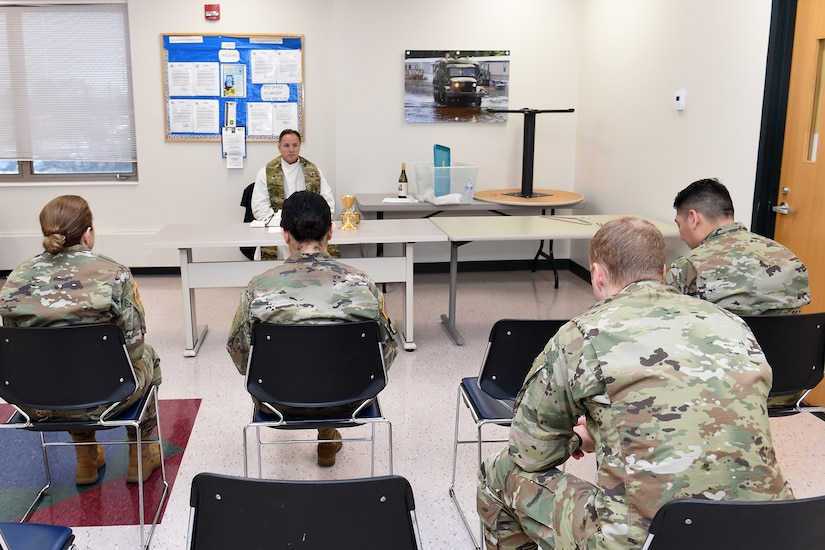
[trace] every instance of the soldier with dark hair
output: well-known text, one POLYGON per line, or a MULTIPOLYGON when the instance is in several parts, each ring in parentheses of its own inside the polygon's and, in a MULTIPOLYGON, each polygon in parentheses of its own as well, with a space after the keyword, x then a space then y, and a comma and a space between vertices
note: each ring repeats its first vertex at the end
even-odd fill
MULTIPOLYGON (((279 157, 272 160, 258 171, 252 194, 251 206, 255 219, 267 222, 269 226, 279 226, 282 206, 285 199, 296 191, 307 190, 322 194, 332 212, 334 212, 335 204, 334 195, 321 170, 314 164, 300 155, 302 137, 297 130, 285 129, 280 134, 278 144, 279 157)), ((277 259, 277 247, 262 247, 261 254, 262 259, 277 259)))
MULTIPOLYGON (((137 390, 114 410, 115 414, 128 408, 141 399, 151 386, 161 384, 160 360, 152 347, 143 340, 146 330, 144 311, 135 282, 129 269, 110 258, 92 251, 95 241, 92 213, 87 202, 80 196, 66 195, 55 198, 44 206, 40 214, 44 252, 18 266, 8 277, 0 293, 0 312, 5 326, 33 327, 112 322, 120 327, 137 377, 137 390)), ((105 453, 100 445, 75 446, 77 457, 76 484, 92 484, 98 481, 98 470, 105 465, 105 453)), ((40 420, 54 419, 65 420, 95 420, 111 405, 104 405, 95 409, 50 411, 22 408, 29 415, 40 420)), ((157 443, 144 444, 142 448, 142 471, 140 475, 144 481, 160 466, 160 450, 157 443)), ((137 446, 130 445, 127 481, 138 483, 137 446)), ((149 441, 156 424, 156 412, 153 408, 142 428, 141 440, 149 441)), ((70 432, 74 442, 95 442, 95 431, 70 432)), ((128 437, 134 441, 137 435, 128 430, 128 437)))
POLYGON ((606 223, 596 234, 590 246, 590 269, 596 304, 564 325, 536 359, 517 398, 508 446, 485 460, 479 473, 478 512, 483 524, 486 547, 506 550, 596 548, 612 550, 641 549, 656 511, 668 501, 683 498, 751 501, 792 499, 792 491, 780 472, 771 438, 765 402, 772 382, 772 372, 752 333, 740 318, 713 304, 683 295, 663 283, 666 257, 664 237, 651 223, 629 216, 606 223), (569 458, 596 452, 597 482, 591 483, 557 469, 569 458))
POLYGON ((739 315, 782 315, 799 313, 801 307, 810 302, 808 272, 803 262, 784 246, 775 241, 747 230, 743 224, 734 221, 734 207, 728 190, 717 179, 702 179, 694 182, 677 194, 673 204, 676 211, 675 221, 679 228, 680 237, 692 250, 672 263, 664 281, 683 293, 712 302, 739 315))
MULTIPOLYGON (((373 320, 378 322, 382 338, 385 364, 388 369, 397 353, 396 330, 385 313, 383 295, 368 275, 352 267, 339 262, 328 253, 327 246, 333 232, 330 209, 323 197, 310 191, 297 191, 284 201, 280 222, 282 233, 290 251, 290 257, 281 265, 252 278, 243 294, 228 336, 227 350, 239 372, 245 375, 250 351, 252 328, 255 323, 319 323, 373 320)), ((318 444, 318 465, 331 466, 335 464, 335 455, 341 447, 341 442, 318 444)), ((341 439, 341 434, 335 429, 319 430, 319 440, 341 439)), ((345 405, 339 412, 350 414, 355 410, 355 406, 345 405)))

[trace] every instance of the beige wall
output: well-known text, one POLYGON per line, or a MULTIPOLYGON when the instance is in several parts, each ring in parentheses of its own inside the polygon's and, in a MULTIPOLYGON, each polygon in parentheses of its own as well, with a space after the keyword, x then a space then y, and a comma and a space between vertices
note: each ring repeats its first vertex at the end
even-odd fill
MULTIPOLYGON (((37 214, 44 203, 57 194, 78 193, 89 199, 96 216, 99 249, 132 266, 177 266, 177 252, 144 249, 144 237, 166 224, 240 221, 239 195, 261 165, 276 155, 275 143, 250 143, 243 170, 226 170, 218 143, 166 143, 164 139, 159 37, 162 33, 301 34, 305 36, 306 121, 303 153, 321 166, 337 193, 392 192, 401 162, 426 161, 435 142, 451 146, 454 160, 480 165, 478 190, 519 185, 523 116, 511 115, 507 124, 406 124, 403 119, 403 57, 405 49, 511 49, 511 108, 576 108, 574 115, 538 115, 536 141, 535 185, 578 191, 586 195, 589 211, 636 213, 670 220, 673 194, 695 178, 718 175, 731 188, 741 220, 748 222, 753 189, 770 7, 770 0, 514 0, 505 3, 491 0, 426 0, 405 4, 375 0, 237 0, 222 3, 221 22, 205 22, 201 0, 129 0, 140 181, 130 185, 7 187, 0 189, 0 270, 10 269, 39 250, 37 214), (678 114, 672 107, 672 92, 687 89, 687 111, 678 114)), ((532 258, 535 245, 506 246, 473 244, 462 250, 462 259, 532 258)), ((447 260, 446 245, 416 250, 419 261, 447 260)), ((199 257, 240 257, 237 250, 202 251, 199 257)), ((562 258, 568 249, 559 242, 562 258)))
MULTIPOLYGON (((739 221, 750 223, 756 167, 770 15, 770 0, 671 0, 656 2, 641 0, 589 0, 585 3, 578 122, 576 145, 575 188, 586 196, 594 213, 634 212, 657 218, 672 219, 674 195, 694 179, 717 177, 730 188, 739 221), (678 112, 672 107, 675 90, 686 89, 686 111, 678 112)), ((586 249, 578 245, 572 256, 586 263, 586 249)), ((687 250, 676 240, 672 252, 687 250)))

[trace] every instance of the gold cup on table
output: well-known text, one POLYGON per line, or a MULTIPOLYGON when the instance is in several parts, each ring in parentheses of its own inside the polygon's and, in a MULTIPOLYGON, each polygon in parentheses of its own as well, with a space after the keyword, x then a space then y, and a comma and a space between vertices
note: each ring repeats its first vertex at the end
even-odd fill
POLYGON ((353 207, 356 195, 348 194, 346 195, 341 195, 341 200, 345 210, 341 216, 342 225, 340 229, 344 231, 356 230, 358 222, 360 222, 360 215, 355 215, 359 213, 353 212, 353 207))

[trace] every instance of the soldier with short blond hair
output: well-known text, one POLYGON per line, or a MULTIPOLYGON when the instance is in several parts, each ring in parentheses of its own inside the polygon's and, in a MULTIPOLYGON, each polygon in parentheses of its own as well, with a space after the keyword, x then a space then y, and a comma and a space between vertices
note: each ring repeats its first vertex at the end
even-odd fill
POLYGON ((683 498, 753 501, 791 499, 794 495, 781 473, 774 452, 765 405, 773 374, 751 332, 740 318, 708 302, 680 294, 663 283, 666 257, 664 237, 651 223, 627 216, 607 223, 596 234, 590 247, 590 270, 596 304, 564 325, 536 359, 517 398, 508 446, 485 460, 480 468, 477 505, 487 549, 641 549, 653 516, 667 501, 683 498), (566 460, 596 452, 596 480, 593 484, 558 469, 566 460))

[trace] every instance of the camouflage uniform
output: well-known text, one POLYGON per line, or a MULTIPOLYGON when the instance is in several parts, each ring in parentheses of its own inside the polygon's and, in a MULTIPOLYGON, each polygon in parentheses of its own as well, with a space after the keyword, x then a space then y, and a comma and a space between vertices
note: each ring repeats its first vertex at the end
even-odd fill
POLYGON ((750 501, 794 498, 791 489, 782 476, 773 449, 766 410, 766 397, 771 384, 771 371, 754 338, 741 319, 709 303, 679 294, 672 288, 650 280, 632 284, 564 325, 536 359, 516 402, 516 412, 510 433, 509 446, 483 462, 479 477, 478 506, 488 548, 614 549, 641 548, 651 519, 664 503, 679 498, 750 501), (596 446, 597 483, 591 484, 557 469, 577 447, 578 439, 572 428, 583 414, 596 446))
MULTIPOLYGON (((31 327, 46 326, 61 326, 89 323, 112 322, 120 327, 137 377, 137 389, 125 402, 115 409, 115 413, 125 410, 140 399, 148 389, 150 384, 159 385, 161 381, 160 360, 151 346, 144 342, 145 326, 145 314, 135 282, 129 269, 110 258, 93 252, 79 243, 57 254, 44 252, 16 268, 8 277, 0 293, 0 312, 5 326, 31 327)), ((27 414, 42 420, 50 418, 72 420, 98 419, 107 406, 81 410, 48 411, 23 408, 27 414)), ((156 424, 154 409, 151 420, 144 425, 144 435, 149 435, 156 424)))
POLYGON ((718 228, 709 234, 700 245, 675 261, 666 276, 665 282, 683 293, 709 301, 739 315, 778 315, 799 313, 801 307, 810 302, 807 267, 789 249, 770 239, 750 232, 740 223, 731 223, 718 228))
POLYGON ((281 265, 253 278, 245 290, 232 324, 228 338, 227 349, 240 374, 246 374, 253 325, 258 322, 271 323, 317 323, 374 320, 378 322, 383 345, 384 364, 388 370, 397 353, 396 330, 384 311, 384 301, 382 293, 365 273, 337 261, 328 254, 315 253, 311 254, 293 254, 281 265))

